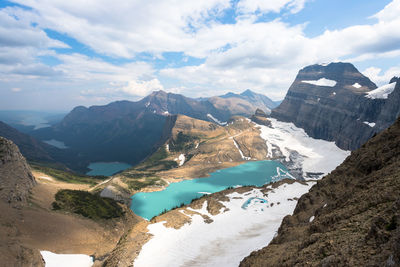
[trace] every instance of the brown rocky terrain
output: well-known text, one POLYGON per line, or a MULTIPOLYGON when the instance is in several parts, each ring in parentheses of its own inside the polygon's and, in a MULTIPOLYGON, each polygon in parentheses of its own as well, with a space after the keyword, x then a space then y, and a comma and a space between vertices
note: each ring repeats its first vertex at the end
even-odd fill
POLYGON ((0 137, 0 199, 1 201, 14 206, 18 206, 27 202, 29 191, 36 183, 36 181, 32 174, 28 165, 19 151, 18 147, 11 141, 7 140, 6 138, 0 137))
POLYGON ((52 204, 55 200, 55 195, 59 189, 90 190, 90 185, 61 182, 46 174, 36 171, 32 172, 25 159, 19 152, 17 146, 7 139, 0 137, 0 182, 1 188, 0 215, 0 266, 44 266, 39 250, 47 250, 55 253, 80 254, 94 255, 95 263, 98 267, 105 258, 114 248, 122 236, 136 225, 144 220, 132 213, 129 208, 123 206, 125 213, 124 217, 108 220, 92 220, 79 215, 63 211, 52 211, 52 204))
POLYGON ((333 172, 319 181, 309 192, 300 198, 293 215, 285 217, 279 229, 278 234, 267 247, 253 253, 241 262, 241 266, 400 266, 400 118, 394 125, 371 139, 359 149, 355 151, 333 172))

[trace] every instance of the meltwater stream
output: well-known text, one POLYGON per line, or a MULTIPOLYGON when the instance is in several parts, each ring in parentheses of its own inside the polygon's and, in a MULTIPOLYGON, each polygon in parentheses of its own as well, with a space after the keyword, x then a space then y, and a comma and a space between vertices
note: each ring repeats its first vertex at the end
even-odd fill
POLYGON ((131 209, 138 215, 148 220, 164 211, 168 211, 182 204, 189 204, 192 200, 200 197, 205 194, 218 192, 230 187, 250 185, 260 186, 269 183, 273 180, 278 180, 291 177, 284 165, 276 161, 252 161, 233 167, 219 170, 210 174, 210 177, 192 179, 170 184, 165 190, 153 192, 141 192, 132 196, 131 209))

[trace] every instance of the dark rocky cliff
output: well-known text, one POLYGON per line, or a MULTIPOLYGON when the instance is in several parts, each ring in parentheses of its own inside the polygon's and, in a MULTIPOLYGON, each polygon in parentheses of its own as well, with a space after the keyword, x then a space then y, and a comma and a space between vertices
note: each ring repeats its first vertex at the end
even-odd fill
POLYGON ((241 266, 400 266, 400 117, 392 126, 371 139, 359 149, 355 151, 335 170, 314 185, 309 192, 300 198, 293 214, 285 217, 276 236, 267 247, 253 253, 242 261, 241 266))
POLYGON ((0 200, 13 206, 19 206, 26 202, 28 197, 29 191, 36 183, 36 182, 25 159, 21 154, 17 146, 13 142, 2 137, 0 137, 0 200))
POLYGON ((358 148, 372 136, 386 128, 394 122, 400 112, 400 88, 398 83, 394 92, 386 99, 373 99, 365 97, 368 92, 377 88, 375 84, 362 74, 350 63, 332 63, 326 66, 318 65, 309 66, 299 71, 284 100, 279 107, 273 110, 271 116, 283 121, 292 122, 297 126, 302 128, 312 137, 335 142, 342 149, 353 150, 358 148), (333 85, 316 85, 306 81, 317 81, 321 79, 326 79, 337 82, 333 85), (368 123, 376 123, 372 128, 368 123))

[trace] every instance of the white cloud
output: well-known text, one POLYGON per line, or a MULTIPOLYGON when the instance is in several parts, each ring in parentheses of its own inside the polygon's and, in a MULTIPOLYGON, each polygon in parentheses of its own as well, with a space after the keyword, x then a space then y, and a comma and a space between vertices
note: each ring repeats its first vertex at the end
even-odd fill
POLYGON ((400 7, 400 0, 393 0, 392 2, 388 4, 385 8, 376 14, 371 17, 377 18, 379 21, 384 22, 388 22, 393 20, 397 20, 399 19, 400 7))
POLYGON ((390 67, 387 71, 383 72, 380 68, 373 67, 367 68, 367 69, 363 71, 363 74, 368 77, 379 86, 381 86, 389 83, 390 79, 394 77, 399 77, 400 75, 400 66, 390 67))
POLYGON ((153 91, 163 90, 164 88, 158 79, 151 79, 153 80, 146 81, 142 81, 138 82, 133 80, 134 81, 129 81, 127 86, 122 87, 121 90, 122 91, 128 94, 138 96, 145 96, 152 92, 153 91))
MULTIPOLYGON (((134 1, 114 0, 111 6, 108 0, 69 1, 55 0, 14 0, 33 9, 10 8, 0 9, 0 63, 0 81, 25 78, 35 79, 37 87, 46 82, 60 88, 72 87, 84 93, 85 101, 97 95, 97 101, 103 101, 106 96, 143 95, 152 90, 164 89, 191 95, 209 94, 213 95, 230 91, 238 92, 248 88, 275 98, 283 98, 298 70, 306 65, 322 62, 345 60, 362 62, 366 60, 400 56, 400 18, 397 14, 400 8, 400 0, 395 0, 372 17, 371 24, 350 26, 339 30, 330 30, 312 38, 304 35, 306 24, 291 25, 279 19, 265 22, 257 21, 258 15, 273 12, 297 13, 303 8, 307 0, 241 0, 237 5, 237 20, 232 24, 223 24, 216 19, 228 8, 232 7, 233 2, 229 0, 214 0, 192 1, 164 0, 134 1), (51 29, 74 38, 96 52, 117 58, 131 58, 141 52, 150 53, 152 57, 162 58, 165 51, 183 52, 184 58, 189 56, 202 58, 206 61, 202 65, 177 68, 166 67, 157 72, 149 62, 134 62, 123 64, 113 64, 80 54, 58 54, 50 51, 52 47, 68 47, 62 43, 49 38, 43 28, 51 29), (61 63, 55 66, 46 66, 36 58, 47 54, 56 57, 61 63), (169 82, 168 86, 161 84, 166 78, 169 82), (54 81, 42 77, 57 77, 54 81)), ((385 75, 369 69, 373 79, 383 80, 385 75)))
POLYGON ((289 8, 291 13, 296 13, 303 9, 306 0, 267 0, 269 1, 263 0, 241 0, 237 6, 237 11, 240 13, 245 13, 245 14, 258 12, 263 13, 267 13, 271 12, 278 13, 285 8, 289 8))

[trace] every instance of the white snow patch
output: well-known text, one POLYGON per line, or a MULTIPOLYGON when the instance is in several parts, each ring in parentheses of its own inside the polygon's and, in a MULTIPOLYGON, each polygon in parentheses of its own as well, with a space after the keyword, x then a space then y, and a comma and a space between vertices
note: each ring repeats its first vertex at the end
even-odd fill
POLYGON ((145 105, 145 107, 148 107, 150 104, 150 102, 147 102, 145 105))
POLYGON ((321 176, 325 175, 337 167, 351 153, 348 151, 342 150, 336 146, 334 142, 330 142, 320 139, 315 139, 308 136, 303 129, 297 127, 292 123, 280 122, 273 118, 269 118, 273 127, 268 127, 263 125, 259 125, 261 132, 260 136, 266 141, 268 148, 268 156, 273 153, 269 149, 273 146, 279 149, 285 158, 286 161, 290 161, 294 150, 299 154, 296 157, 297 164, 303 169, 303 177, 307 178, 307 172, 314 173, 324 173, 321 176))
POLYGON ((164 111, 163 113, 164 115, 168 115, 170 113, 168 111, 164 111))
POLYGON ((312 222, 315 218, 315 216, 311 216, 309 220, 309 222, 312 222))
POLYGON ((323 208, 325 208, 327 205, 328 204, 324 204, 323 208))
POLYGON ((215 122, 220 125, 225 125, 228 123, 226 122, 222 122, 220 121, 216 118, 210 114, 206 114, 208 115, 206 116, 215 122))
POLYGON ((365 96, 365 97, 373 99, 387 99, 389 94, 393 92, 396 85, 396 82, 394 82, 380 87, 367 93, 365 96))
POLYGON ((336 92, 333 92, 334 97, 336 94, 336 92))
POLYGON ((338 83, 336 81, 327 79, 326 78, 322 78, 318 80, 304 80, 300 82, 311 84, 318 86, 322 86, 333 87, 338 83))
POLYGON ((363 87, 358 83, 354 83, 352 86, 356 88, 358 88, 356 89, 363 87))
POLYGON ((196 143, 195 149, 197 149, 199 145, 199 143, 196 143))
POLYGON ((214 222, 207 224, 199 214, 191 216, 192 220, 190 224, 186 224, 179 229, 167 228, 163 225, 164 222, 155 223, 148 226, 149 233, 153 236, 143 247, 134 263, 135 267, 149 266, 238 266, 241 260, 253 251, 266 246, 272 239, 279 227, 283 218, 288 214, 292 214, 297 202, 287 200, 304 195, 315 182, 308 182, 307 186, 296 182, 292 184, 285 184, 269 192, 267 198, 258 188, 244 194, 235 192, 228 195, 230 202, 221 202, 230 210, 214 216, 208 213, 205 202, 201 209, 193 211, 209 216, 214 222), (263 203, 259 201, 252 201, 246 209, 242 208, 243 204, 252 197, 266 199, 269 203, 263 203), (157 257, 153 255, 157 250, 157 257), (269 208, 271 203, 275 204, 269 208))
POLYGON ((72 266, 77 267, 89 267, 93 265, 93 260, 90 256, 82 254, 56 254, 49 251, 40 251, 41 254, 45 262, 45 267, 68 267, 72 266))
POLYGON ((251 157, 248 157, 244 156, 243 152, 242 152, 237 143, 234 139, 234 138, 231 137, 231 139, 232 139, 235 146, 238 150, 242 158, 242 159, 247 160, 251 160, 251 157))
POLYGON ((178 158, 178 159, 180 162, 179 161, 179 166, 182 166, 184 164, 185 160, 185 155, 184 154, 180 154, 178 158))
POLYGON ((363 122, 363 123, 371 127, 373 127, 377 124, 373 122, 372 123, 367 121, 366 121, 363 122))
POLYGON ((167 145, 165 147, 167 152, 169 152, 169 144, 165 144, 167 145))

